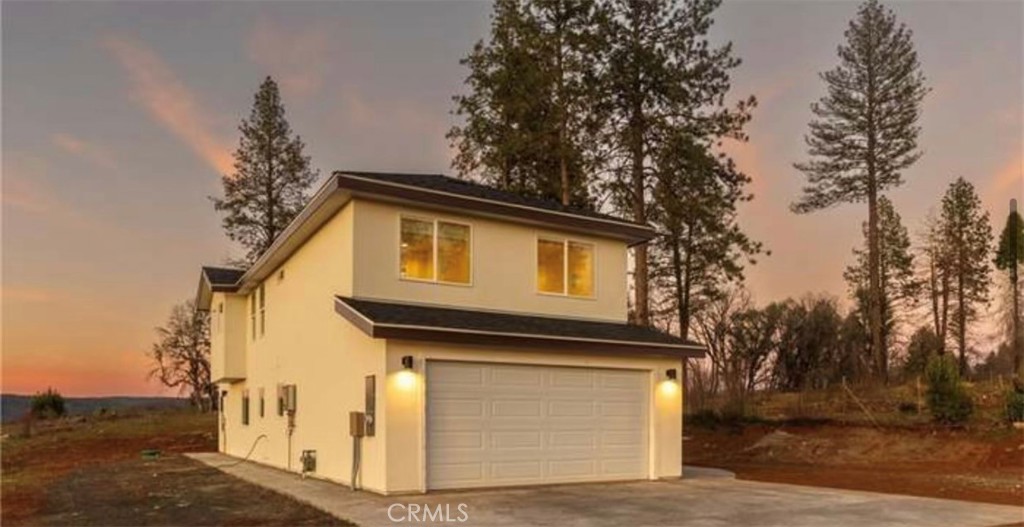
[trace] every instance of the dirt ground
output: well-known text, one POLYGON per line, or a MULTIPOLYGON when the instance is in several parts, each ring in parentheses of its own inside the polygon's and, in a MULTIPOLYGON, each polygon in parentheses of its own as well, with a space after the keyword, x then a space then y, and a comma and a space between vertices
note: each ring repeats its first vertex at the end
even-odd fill
POLYGON ((742 479, 830 487, 1015 505, 1024 505, 1024 431, 1006 428, 983 430, 955 430, 930 427, 878 428, 867 426, 818 423, 813 425, 757 424, 734 426, 708 426, 688 425, 685 430, 684 454, 688 464, 726 468, 735 472, 742 479))
POLYGON ((229 476, 184 457, 181 453, 216 450, 215 416, 183 412, 149 412, 136 415, 68 420, 42 424, 32 437, 21 437, 18 426, 5 427, 2 448, 2 510, 0 522, 6 525, 348 525, 327 514, 291 499, 229 476), (141 452, 147 449, 158 449, 162 454, 154 459, 143 459, 141 452))

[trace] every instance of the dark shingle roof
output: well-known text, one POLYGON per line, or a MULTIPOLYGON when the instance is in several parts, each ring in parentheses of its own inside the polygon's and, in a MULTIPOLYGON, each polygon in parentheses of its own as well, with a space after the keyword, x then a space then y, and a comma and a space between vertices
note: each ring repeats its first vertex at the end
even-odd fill
POLYGON ((501 190, 474 182, 438 174, 383 173, 355 171, 343 171, 339 173, 380 181, 416 187, 527 207, 635 225, 646 226, 621 218, 577 207, 564 206, 558 201, 529 197, 501 190))
POLYGON ((440 333, 460 333, 509 337, 514 340, 518 337, 550 341, 555 340, 581 344, 588 343, 614 344, 624 351, 636 351, 640 348, 649 347, 665 350, 671 349, 693 356, 702 356, 703 346, 651 328, 623 323, 596 321, 469 310, 366 300, 337 296, 336 309, 351 320, 345 310, 353 311, 365 319, 363 330, 375 337, 377 327, 401 328, 440 333))
POLYGON ((243 275, 245 271, 240 269, 215 267, 209 266, 202 266, 202 272, 213 288, 235 286, 243 275))

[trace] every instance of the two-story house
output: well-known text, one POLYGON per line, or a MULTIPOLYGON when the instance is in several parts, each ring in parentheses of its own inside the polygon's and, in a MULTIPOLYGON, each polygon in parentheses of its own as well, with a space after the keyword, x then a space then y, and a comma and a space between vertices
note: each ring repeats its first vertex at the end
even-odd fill
POLYGON ((651 227, 442 176, 341 172, 333 174, 268 250, 246 271, 204 267, 196 304, 211 313, 212 373, 221 390, 220 451, 255 461, 388 494, 458 488, 680 477, 682 461, 682 361, 703 355, 701 345, 627 322, 627 247, 649 241, 655 235, 651 227))

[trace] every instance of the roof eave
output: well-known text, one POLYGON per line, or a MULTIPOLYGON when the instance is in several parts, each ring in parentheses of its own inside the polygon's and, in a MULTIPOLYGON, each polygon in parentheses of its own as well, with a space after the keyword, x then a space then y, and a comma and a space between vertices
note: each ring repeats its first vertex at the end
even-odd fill
POLYGON ((567 353, 628 354, 677 358, 702 358, 706 355, 703 346, 690 344, 673 344, 654 342, 635 342, 577 338, 548 335, 534 335, 408 325, 376 323, 336 296, 335 301, 335 311, 371 338, 424 341, 536 349, 537 348, 553 349, 567 353))
POLYGON ((394 201, 425 205, 504 218, 514 218, 524 222, 551 226, 622 239, 630 246, 650 241, 658 235, 652 227, 627 221, 586 216, 569 212, 550 210, 513 203, 502 202, 479 197, 453 193, 394 182, 388 182, 341 171, 335 173, 339 180, 339 186, 351 190, 354 194, 386 199, 394 201))

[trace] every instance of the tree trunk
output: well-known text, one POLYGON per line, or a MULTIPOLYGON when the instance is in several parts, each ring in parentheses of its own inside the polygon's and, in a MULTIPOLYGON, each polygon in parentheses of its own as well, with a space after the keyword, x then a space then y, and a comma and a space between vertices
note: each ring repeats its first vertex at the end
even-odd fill
POLYGON ((1013 372, 1019 379, 1024 380, 1024 351, 1022 347, 1020 328, 1019 295, 1018 283, 1019 273, 1019 257, 1021 248, 1017 246, 1021 227, 1018 223, 1018 217, 1014 201, 1011 207, 1011 234, 1010 238, 1012 256, 1010 270, 1011 287, 1013 296, 1012 307, 1012 323, 1011 327, 1013 352, 1013 372))
POLYGON ((959 372, 961 377, 965 376, 967 372, 966 347, 966 329, 967 315, 965 293, 965 275, 966 269, 965 264, 966 256, 963 251, 962 244, 963 237, 961 232, 959 237, 958 258, 957 283, 957 341, 959 356, 959 372))
MULTIPOLYGON (((644 138, 643 93, 639 68, 635 65, 632 74, 632 99, 630 107, 628 146, 632 163, 630 178, 633 202, 633 221, 646 225, 647 219, 645 198, 644 149, 644 138)), ((635 324, 650 326, 648 249, 645 243, 637 244, 634 252, 635 260, 634 280, 635 296, 635 324)), ((640 44, 639 26, 641 18, 639 12, 642 6, 638 3, 632 7, 634 14, 632 41, 633 46, 639 48, 640 44)))
POLYGON ((868 224, 869 280, 869 321, 872 343, 872 350, 875 355, 876 373, 884 383, 888 383, 885 344, 882 334, 882 304, 880 278, 881 259, 878 226, 878 199, 877 160, 876 156, 877 136, 875 117, 875 106, 877 102, 875 64, 874 51, 869 43, 867 51, 867 92, 865 96, 867 108, 866 130, 867 148, 866 156, 867 172, 867 188, 869 212, 868 224))
POLYGON ((568 206, 571 201, 571 184, 568 170, 566 141, 567 113, 565 92, 563 63, 564 59, 563 38, 563 15, 562 11, 563 5, 560 1, 557 8, 556 21, 557 44, 556 57, 557 95, 558 129, 558 144, 560 172, 561 200, 563 205, 568 206))

